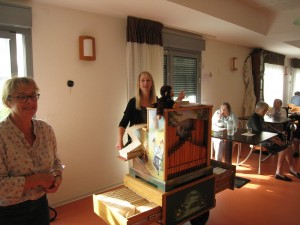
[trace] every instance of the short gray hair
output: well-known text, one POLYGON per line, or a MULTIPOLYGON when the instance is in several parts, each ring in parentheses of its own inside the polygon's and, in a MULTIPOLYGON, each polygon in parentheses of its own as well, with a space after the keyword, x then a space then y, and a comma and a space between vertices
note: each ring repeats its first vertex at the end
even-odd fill
POLYGON ((270 107, 269 106, 266 102, 262 101, 258 101, 260 102, 257 102, 256 106, 256 110, 261 109, 266 110, 270 107))

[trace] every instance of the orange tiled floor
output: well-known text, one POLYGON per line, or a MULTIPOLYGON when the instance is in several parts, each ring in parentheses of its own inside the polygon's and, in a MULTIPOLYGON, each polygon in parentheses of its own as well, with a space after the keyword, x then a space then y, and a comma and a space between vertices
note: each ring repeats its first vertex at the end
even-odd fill
MULTIPOLYGON (((275 167, 276 169, 277 156, 273 156, 266 161, 262 163, 262 175, 257 175, 257 166, 258 154, 253 154, 245 165, 237 167, 237 176, 239 176, 251 179, 251 182, 239 189, 231 190, 226 190, 216 195, 216 208, 210 211, 210 217, 207 225, 296 225, 300 224, 300 179, 292 178, 294 182, 285 182, 274 179, 275 167)), ((107 224, 93 212, 92 196, 84 199, 62 206, 56 208, 58 215, 56 221, 52 222, 53 225, 104 225, 107 224)), ((243 146, 242 157, 246 155, 246 148, 243 146)), ((300 172, 300 166, 298 158, 297 161, 297 168, 300 172)), ((285 171, 289 171, 286 165, 285 171)), ((188 221, 185 225, 189 225, 188 221)), ((235 157, 232 161, 235 162, 235 157)))

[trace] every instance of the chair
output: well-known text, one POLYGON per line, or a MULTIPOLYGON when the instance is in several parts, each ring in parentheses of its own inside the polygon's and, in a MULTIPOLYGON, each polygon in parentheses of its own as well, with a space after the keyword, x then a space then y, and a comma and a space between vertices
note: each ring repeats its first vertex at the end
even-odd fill
POLYGON ((300 106, 296 106, 292 108, 291 108, 290 112, 294 113, 295 112, 299 112, 300 114, 300 106))
MULTIPOLYGON (((242 164, 247 161, 250 156, 255 150, 259 150, 260 152, 259 151, 260 156, 259 157, 259 169, 261 166, 261 162, 263 162, 269 158, 273 155, 277 154, 275 153, 271 153, 264 147, 260 145, 250 145, 251 148, 248 154, 245 159, 241 162, 239 162, 240 154, 240 148, 237 157, 237 164, 238 166, 242 164), (261 158, 262 155, 264 151, 266 151, 269 153, 263 158, 261 158)), ((285 130, 286 133, 285 134, 281 133, 283 136, 284 141, 287 145, 288 148, 291 148, 292 145, 291 145, 293 138, 293 133, 296 129, 297 127, 294 122, 290 122, 287 126, 285 130)), ((259 170, 260 172, 260 169, 259 170)))
MULTIPOLYGON (((239 166, 248 160, 248 159, 255 150, 260 150, 262 155, 264 151, 267 151, 268 152, 266 148, 259 146, 261 145, 253 146, 255 145, 250 145, 250 150, 248 154, 245 159, 241 162, 239 162, 240 154, 240 146, 238 150, 237 161, 237 165, 239 166)), ((268 154, 268 155, 262 159, 260 159, 259 164, 259 168, 262 161, 263 162, 273 155, 275 154, 269 153, 268 154)))
POLYGON ((289 109, 292 109, 296 107, 296 105, 291 103, 289 103, 288 106, 289 109))
MULTIPOLYGON (((232 144, 231 154, 232 154, 234 150, 236 145, 238 146, 238 153, 236 154, 240 155, 241 149, 241 144, 242 143, 233 141, 232 144)), ((213 158, 213 154, 214 150, 213 142, 214 138, 212 138, 211 141, 211 158, 213 158)), ((237 126, 237 128, 243 127, 243 123, 239 120, 237 126)), ((224 155, 224 152, 223 153, 224 155)))
POLYGON ((289 113, 289 107, 283 107, 281 108, 285 109, 286 113, 286 117, 288 117, 289 113))
MULTIPOLYGON (((233 152, 236 145, 237 145, 238 150, 237 155, 237 166, 239 162, 239 158, 241 151, 241 147, 242 143, 238 142, 233 142, 232 145, 232 152, 233 152)), ((239 120, 237 126, 238 128, 242 128, 247 127, 247 121, 243 121, 239 120)))

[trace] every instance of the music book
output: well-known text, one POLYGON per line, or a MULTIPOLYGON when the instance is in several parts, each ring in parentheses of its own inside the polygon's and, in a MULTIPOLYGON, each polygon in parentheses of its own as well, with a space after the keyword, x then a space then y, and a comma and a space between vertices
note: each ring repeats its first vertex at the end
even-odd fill
POLYGON ((135 158, 140 155, 144 152, 144 150, 143 146, 138 137, 138 130, 146 127, 148 125, 146 124, 137 124, 139 125, 134 125, 126 129, 127 134, 131 137, 132 141, 131 143, 124 148, 120 150, 119 151, 119 158, 120 158, 126 161, 127 160, 129 160, 135 158))

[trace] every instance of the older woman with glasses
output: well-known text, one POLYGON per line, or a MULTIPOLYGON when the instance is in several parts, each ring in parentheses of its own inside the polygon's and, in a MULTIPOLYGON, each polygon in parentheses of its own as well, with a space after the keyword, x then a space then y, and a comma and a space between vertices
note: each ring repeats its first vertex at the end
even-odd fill
MULTIPOLYGON (((238 121, 236 116, 231 109, 231 105, 227 102, 223 102, 220 106, 220 108, 214 112, 212 119, 212 130, 216 130, 215 131, 219 130, 219 128, 226 128, 228 121, 232 121, 234 129, 235 127, 236 129, 238 125, 238 121)), ((216 138, 212 138, 212 142, 215 156, 215 160, 222 161, 223 156, 223 152, 227 151, 231 151, 231 143, 227 141, 221 140, 216 138)), ((225 162, 231 164, 231 154, 227 154, 226 156, 225 154, 225 162)))
POLYGON ((15 225, 19 224, 42 225, 49 225, 49 209, 46 194, 53 193, 57 191, 62 181, 62 172, 63 168, 60 160, 57 154, 57 147, 55 135, 51 126, 44 122, 33 118, 37 111, 38 106, 39 90, 34 80, 26 77, 8 79, 4 85, 2 97, 3 104, 10 109, 10 113, 6 119, 0 123, 0 217, 1 225, 15 225))

